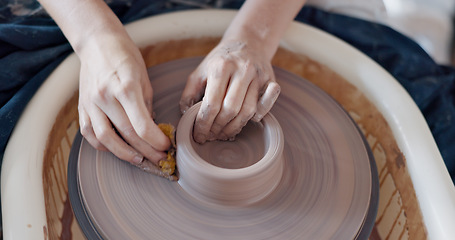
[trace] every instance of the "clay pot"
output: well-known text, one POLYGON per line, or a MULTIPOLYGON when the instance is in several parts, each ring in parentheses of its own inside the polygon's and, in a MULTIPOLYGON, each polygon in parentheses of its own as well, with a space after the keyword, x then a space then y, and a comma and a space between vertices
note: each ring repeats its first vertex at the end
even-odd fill
POLYGON ((271 193, 279 183, 283 172, 283 158, 284 138, 282 130, 276 118, 270 113, 265 116, 261 122, 257 123, 250 121, 233 141, 213 141, 202 144, 196 143, 193 139, 193 125, 201 103, 197 103, 181 117, 177 130, 177 164, 180 176, 179 183, 187 193, 200 200, 213 203, 227 205, 248 205, 259 201, 271 193))

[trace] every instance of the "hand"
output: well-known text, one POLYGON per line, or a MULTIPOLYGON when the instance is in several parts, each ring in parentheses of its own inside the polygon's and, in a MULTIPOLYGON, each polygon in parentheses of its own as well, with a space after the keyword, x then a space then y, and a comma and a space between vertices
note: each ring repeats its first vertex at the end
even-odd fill
POLYGON ((102 33, 92 37, 84 43, 78 53, 81 60, 79 106, 79 115, 82 135, 86 138, 91 145, 100 150, 108 150, 119 158, 135 164, 141 163, 144 157, 156 164, 161 159, 166 157, 165 151, 171 146, 169 140, 160 130, 151 117, 153 93, 151 85, 147 75, 145 64, 138 49, 127 34, 110 34, 102 33), (115 132, 115 128, 120 135, 115 132))
POLYGON ((218 46, 214 48, 198 67, 189 77, 180 101, 180 108, 183 113, 204 95, 201 107, 196 118, 193 134, 195 142, 202 143, 208 140, 220 139, 225 140, 230 139, 237 135, 250 119, 259 122, 265 114, 269 112, 280 92, 280 87, 276 82, 271 63, 271 59, 265 55, 264 51, 243 40, 232 39, 228 40, 222 40, 218 46))

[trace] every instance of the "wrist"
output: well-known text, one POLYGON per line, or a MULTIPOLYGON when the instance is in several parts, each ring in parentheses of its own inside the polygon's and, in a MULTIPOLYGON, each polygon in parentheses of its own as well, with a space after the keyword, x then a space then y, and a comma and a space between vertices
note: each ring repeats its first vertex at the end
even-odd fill
POLYGON ((231 27, 225 32, 221 41, 225 43, 228 42, 236 42, 244 44, 257 53, 261 53, 266 60, 271 61, 278 47, 279 43, 279 37, 274 38, 271 36, 253 27, 246 25, 238 25, 231 27))
POLYGON ((134 45, 134 43, 123 29, 113 29, 105 28, 102 30, 96 31, 88 31, 82 36, 80 36, 74 41, 71 44, 75 52, 79 58, 86 58, 95 54, 111 53, 118 52, 123 49, 127 46, 134 45))
POLYGON ((63 1, 47 0, 39 0, 59 26, 73 48, 75 52, 79 55, 86 46, 100 38, 111 35, 124 36, 127 34, 121 22, 104 1, 100 0, 67 0, 63 1))

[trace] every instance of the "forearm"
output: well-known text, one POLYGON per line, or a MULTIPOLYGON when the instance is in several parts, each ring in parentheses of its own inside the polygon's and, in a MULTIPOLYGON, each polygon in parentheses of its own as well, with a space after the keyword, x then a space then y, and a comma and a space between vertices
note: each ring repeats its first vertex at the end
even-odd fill
POLYGON ((232 39, 248 39, 253 42, 251 44, 259 45, 260 48, 266 51, 266 56, 271 59, 275 53, 281 39, 288 26, 295 17, 306 1, 307 0, 247 0, 244 4, 235 18, 231 23, 224 35, 223 39, 227 40, 232 39))
POLYGON ((39 0, 43 6, 57 23, 70 43, 78 56, 89 39, 91 40, 97 36, 107 35, 116 36, 120 35, 127 36, 126 32, 119 20, 103 0, 66 0, 62 1, 58 0, 39 0))

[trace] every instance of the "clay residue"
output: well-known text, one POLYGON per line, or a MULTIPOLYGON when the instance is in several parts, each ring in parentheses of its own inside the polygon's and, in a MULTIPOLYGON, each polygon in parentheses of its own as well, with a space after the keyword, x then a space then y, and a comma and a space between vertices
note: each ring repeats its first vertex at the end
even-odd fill
POLYGON ((78 128, 78 116, 77 107, 78 93, 76 92, 60 111, 57 116, 56 120, 50 133, 47 141, 47 145, 45 149, 43 165, 43 182, 47 223, 47 227, 44 226, 45 239, 72 239, 72 224, 75 222, 72 210, 69 202, 67 180, 67 164, 71 145, 78 128))
MULTIPOLYGON (((406 166, 406 161, 395 140, 392 132, 386 120, 374 105, 354 86, 326 66, 314 61, 303 55, 296 54, 283 49, 279 49, 273 60, 273 64, 309 80, 327 92, 343 106, 351 115, 365 135, 374 153, 378 167, 380 182, 380 207, 372 239, 426 239, 426 233, 413 185, 406 166)), ((56 239, 60 238, 65 231, 61 228, 68 228, 67 223, 63 224, 63 209, 67 199, 66 172, 66 164, 65 157, 62 153, 62 142, 67 136, 68 125, 77 121, 77 93, 60 112, 49 135, 44 157, 43 179, 48 229, 44 229, 45 238, 56 239)), ((206 55, 218 42, 220 38, 203 38, 163 42, 140 49, 148 67, 180 58, 206 55)), ((67 214, 65 217, 72 217, 67 214)))
POLYGON ((397 168, 401 168, 405 167, 405 159, 404 155, 400 152, 398 152, 396 153, 396 157, 395 161, 396 165, 397 168))

